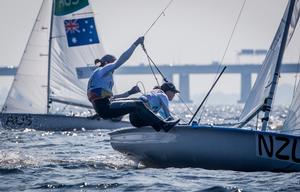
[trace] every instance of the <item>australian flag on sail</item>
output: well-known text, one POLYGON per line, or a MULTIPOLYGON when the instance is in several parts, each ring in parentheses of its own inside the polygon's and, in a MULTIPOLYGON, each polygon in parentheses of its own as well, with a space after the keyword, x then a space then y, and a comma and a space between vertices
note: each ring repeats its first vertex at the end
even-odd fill
POLYGON ((69 47, 93 44, 99 43, 99 40, 96 29, 94 20, 93 16, 88 18, 65 20, 64 22, 65 28, 68 44, 69 47))

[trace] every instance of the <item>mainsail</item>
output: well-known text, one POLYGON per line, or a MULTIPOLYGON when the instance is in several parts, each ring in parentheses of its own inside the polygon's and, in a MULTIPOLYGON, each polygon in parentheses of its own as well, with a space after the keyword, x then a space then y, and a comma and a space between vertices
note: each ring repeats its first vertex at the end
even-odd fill
POLYGON ((22 57, 16 74, 14 78, 13 82, 3 107, 3 112, 10 112, 43 113, 47 113, 47 82, 48 74, 47 70, 48 66, 48 46, 50 22, 51 8, 51 2, 46 0, 42 2, 41 8, 37 17, 33 28, 22 57))
MULTIPOLYGON (((287 6, 285 12, 278 29, 272 43, 270 48, 267 53, 266 57, 261 68, 261 70, 258 75, 254 85, 249 95, 239 119, 239 122, 243 124, 248 121, 256 114, 261 110, 264 105, 265 100, 269 94, 277 61, 278 60, 280 47, 283 37, 284 30, 288 14, 288 10, 289 6, 287 6)), ((299 18, 300 1, 296 0, 288 33, 288 38, 286 42, 285 47, 287 46, 293 34, 299 18)))
POLYGON ((101 57, 104 53, 101 40, 98 36, 92 9, 88 0, 76 0, 66 1, 56 0, 52 2, 51 0, 44 0, 41 7, 25 50, 12 85, 7 98, 4 104, 3 112, 26 113, 47 113, 49 100, 80 105, 89 106, 86 96, 86 84, 77 78, 76 68, 86 66, 93 63, 94 59, 101 57))

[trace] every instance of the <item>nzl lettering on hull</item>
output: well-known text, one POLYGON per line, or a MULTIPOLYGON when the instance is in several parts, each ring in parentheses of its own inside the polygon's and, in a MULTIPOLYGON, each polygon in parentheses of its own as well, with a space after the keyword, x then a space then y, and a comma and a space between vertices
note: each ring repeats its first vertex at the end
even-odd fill
POLYGON ((271 159, 284 161, 288 161, 294 163, 300 163, 300 138, 298 137, 286 135, 270 133, 258 133, 256 136, 256 155, 259 157, 271 159))

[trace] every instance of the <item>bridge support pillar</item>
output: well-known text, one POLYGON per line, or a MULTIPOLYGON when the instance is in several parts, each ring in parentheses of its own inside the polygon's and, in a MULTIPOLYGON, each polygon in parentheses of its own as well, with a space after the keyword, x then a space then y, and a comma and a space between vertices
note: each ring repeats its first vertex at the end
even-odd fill
POLYGON ((190 97, 190 91, 189 78, 189 74, 187 73, 180 73, 179 76, 179 89, 181 97, 182 98, 184 102, 191 102, 190 97))
POLYGON ((246 100, 250 92, 251 88, 251 73, 249 72, 242 72, 241 75, 241 89, 240 98, 239 102, 242 103, 244 103, 246 100))

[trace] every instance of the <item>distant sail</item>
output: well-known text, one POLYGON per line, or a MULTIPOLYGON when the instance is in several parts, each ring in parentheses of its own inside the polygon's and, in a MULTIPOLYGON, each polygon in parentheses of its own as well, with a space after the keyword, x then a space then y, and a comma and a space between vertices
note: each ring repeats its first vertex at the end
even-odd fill
POLYGON ((88 0, 74 1, 70 4, 63 1, 56 0, 54 6, 55 8, 53 20, 53 26, 51 48, 50 69, 51 67, 50 76, 50 85, 51 89, 50 93, 50 97, 54 99, 63 100, 67 102, 70 101, 74 103, 89 105, 86 94, 86 83, 78 79, 76 71, 76 67, 83 67, 94 63, 94 59, 104 55, 104 50, 102 44, 101 37, 99 37, 96 25, 94 18, 94 14, 88 0))
MULTIPOLYGON (((266 57, 262 65, 261 70, 258 75, 254 85, 249 95, 239 119, 239 122, 245 122, 259 110, 260 110, 264 103, 265 98, 268 96, 270 89, 271 82, 273 78, 274 73, 279 54, 279 51, 282 40, 283 32, 284 32, 285 22, 287 18, 288 12, 288 5, 287 8, 282 19, 278 29, 272 43, 270 48, 267 53, 266 57)), ((286 45, 287 46, 294 32, 296 26, 299 19, 299 14, 300 0, 297 0, 295 3, 291 24, 290 25, 288 37, 286 45)))
POLYGON ((290 106, 288 114, 283 126, 283 131, 288 131, 292 132, 293 131, 298 131, 300 134, 300 83, 299 81, 297 88, 290 106))
POLYGON ((19 113, 17 112, 32 113, 47 113, 47 93, 48 63, 48 47, 50 23, 51 7, 51 1, 47 0, 44 0, 40 9, 25 49, 11 87, 3 107, 2 111, 7 112, 12 112, 19 113))
POLYGON ((88 0, 72 1, 64 1, 56 0, 53 2, 49 0, 44 0, 38 15, 32 31, 12 85, 3 107, 3 112, 24 113, 47 113, 48 85, 50 86, 50 98, 54 100, 84 106, 90 106, 86 96, 86 83, 77 78, 76 68, 86 66, 94 63, 94 59, 104 55, 104 51, 100 37, 99 37, 91 6, 88 0), (54 13, 51 27, 51 16, 52 12, 54 13), (48 74, 50 74, 50 82, 48 82, 48 74), (51 34, 51 43, 49 43, 49 38, 51 34), (50 73, 47 72, 50 68, 50 73), (52 31, 50 35, 50 28, 52 31))

